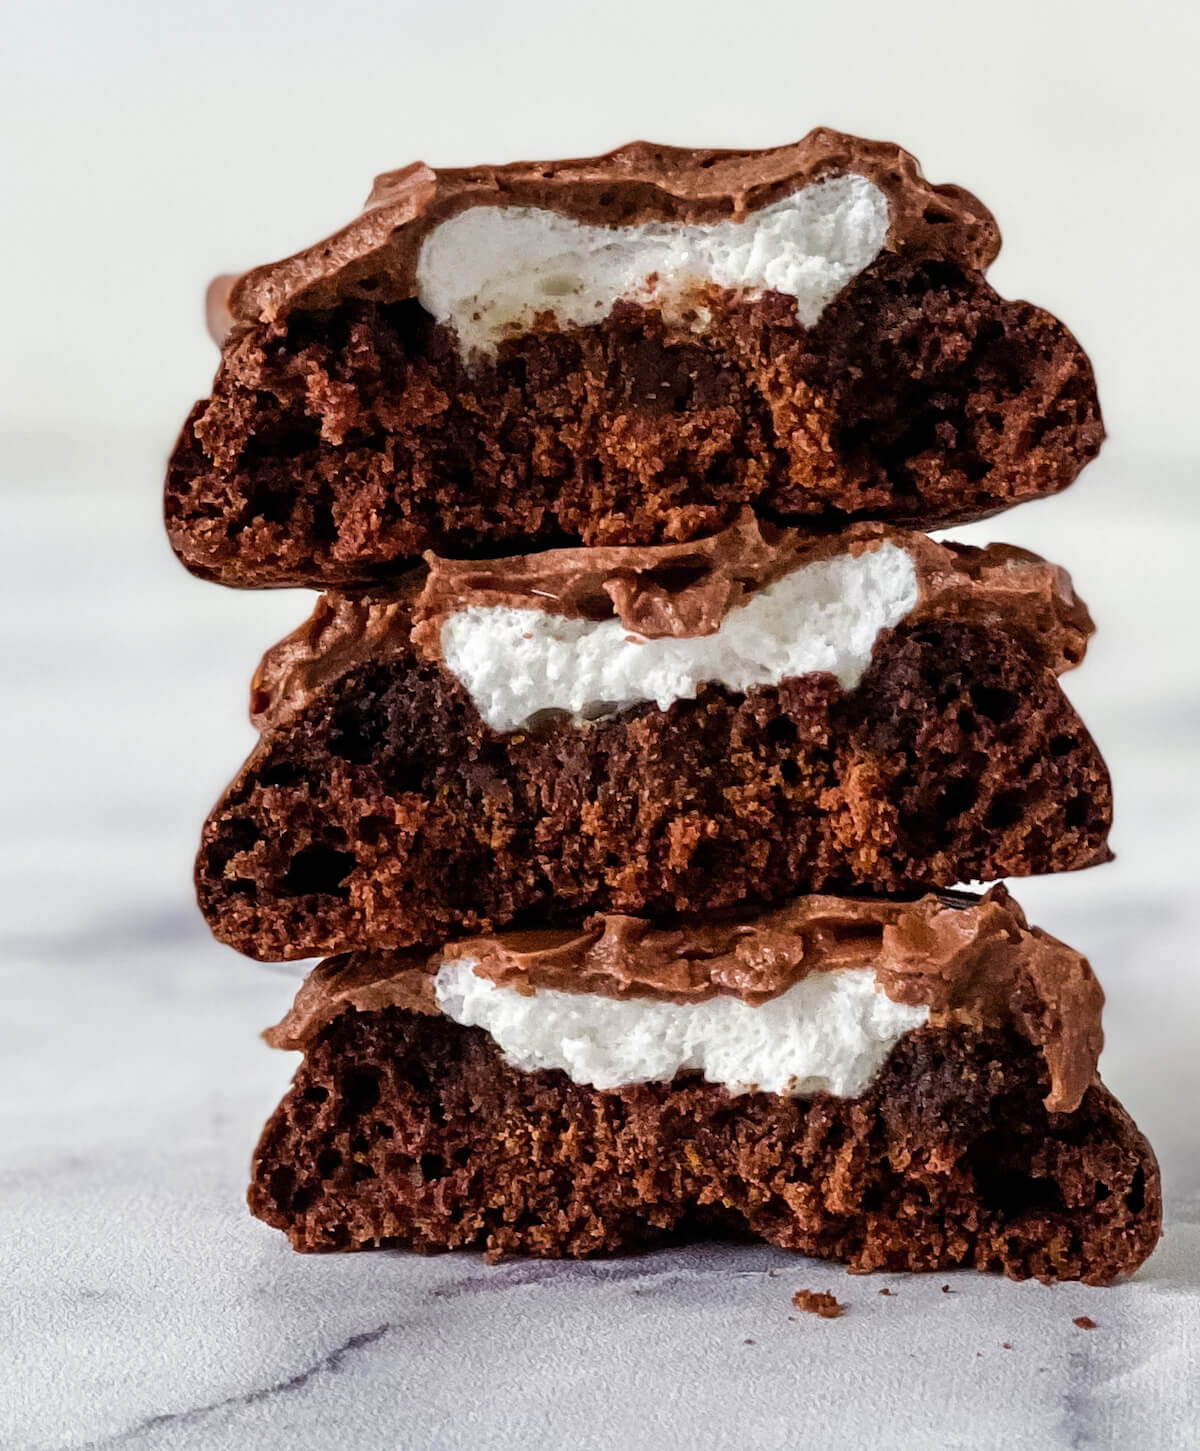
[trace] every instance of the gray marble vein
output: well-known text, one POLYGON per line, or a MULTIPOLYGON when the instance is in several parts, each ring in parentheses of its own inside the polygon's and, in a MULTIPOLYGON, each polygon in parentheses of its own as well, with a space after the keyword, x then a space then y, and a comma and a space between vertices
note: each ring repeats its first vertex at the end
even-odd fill
POLYGON ((99 1441, 93 1439, 81 1444, 77 1451, 103 1451, 107 1448, 132 1447, 153 1439, 157 1432, 183 1426, 190 1430, 200 1429, 207 1422, 272 1399, 305 1390, 317 1376, 339 1374, 356 1353, 379 1342, 392 1327, 385 1324, 372 1329, 354 1334, 314 1363, 284 1380, 209 1404, 152 1416, 126 1430, 99 1441))

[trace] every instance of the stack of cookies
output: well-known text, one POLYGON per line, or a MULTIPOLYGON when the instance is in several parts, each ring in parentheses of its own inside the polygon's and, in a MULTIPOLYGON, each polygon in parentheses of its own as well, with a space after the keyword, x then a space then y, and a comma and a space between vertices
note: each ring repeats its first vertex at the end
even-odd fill
POLYGON ((251 691, 261 741, 205 825, 196 875, 201 906, 217 938, 262 961, 326 956, 268 1040, 305 1056, 255 1155, 250 1207, 303 1250, 476 1247, 497 1254, 584 1255, 702 1235, 747 1235, 863 1269, 977 1268, 1103 1283, 1138 1266, 1159 1237, 1160 1187, 1151 1148, 1097 1077, 1102 993, 1083 957, 1029 923, 1001 884, 977 894, 957 887, 1105 862, 1112 801, 1105 763, 1056 679, 1082 660, 1093 625, 1063 570, 1019 548, 937 543, 924 532, 1064 489, 1099 448, 1103 431, 1089 362, 1066 328, 1039 308, 999 298, 983 277, 1000 244, 992 215, 962 188, 930 185, 900 148, 819 130, 798 144, 762 152, 687 151, 637 144, 597 159, 435 172, 420 164, 380 177, 361 216, 324 242, 217 290, 223 354, 211 396, 193 409, 169 467, 166 526, 193 573, 232 586, 322 589, 311 619, 264 657, 251 691))

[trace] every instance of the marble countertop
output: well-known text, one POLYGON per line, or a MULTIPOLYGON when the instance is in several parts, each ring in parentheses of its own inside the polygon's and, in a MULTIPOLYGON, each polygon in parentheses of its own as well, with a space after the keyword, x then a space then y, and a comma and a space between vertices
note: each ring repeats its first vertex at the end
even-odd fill
POLYGON ((1169 1219, 1163 1246, 1131 1282, 1109 1289, 1010 1283, 977 1275, 864 1277, 769 1249, 709 1246, 588 1264, 515 1263, 489 1269, 475 1256, 297 1256, 243 1207, 249 1150, 295 1064, 255 1036, 287 1007, 296 974, 249 963, 209 941, 190 899, 190 860, 202 815, 251 743, 242 704, 260 649, 299 620, 307 601, 293 594, 242 595, 193 582, 171 560, 156 522, 161 439, 12 440, 4 613, 3 798, 0 1063, 0 1445, 10 1451, 86 1448, 356 1448, 817 1448, 1190 1448, 1200 1444, 1200 977, 1195 852, 1200 786, 1200 693, 1195 646, 1200 475, 1196 462, 1104 459, 1071 492, 973 530, 1042 550, 1069 566, 1101 627, 1090 658, 1066 685, 1108 755, 1117 786, 1116 864, 1075 876, 1014 885, 1031 917, 1089 954, 1109 995, 1104 1075, 1155 1143, 1163 1165, 1169 1219), (831 1322, 791 1310, 798 1288, 832 1289, 849 1311, 831 1322))

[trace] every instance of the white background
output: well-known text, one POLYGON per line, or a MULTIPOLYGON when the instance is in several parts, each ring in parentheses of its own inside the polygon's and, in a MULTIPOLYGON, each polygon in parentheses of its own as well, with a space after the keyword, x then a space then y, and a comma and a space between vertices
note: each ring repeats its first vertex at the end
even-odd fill
POLYGON ((418 157, 434 165, 591 153, 639 136, 679 144, 769 145, 796 138, 815 123, 897 140, 919 155, 930 178, 966 183, 995 209, 1008 242, 992 277, 1002 292, 1032 297, 1067 318, 1098 362, 1111 427, 1128 446, 1166 453, 1188 448, 1193 396, 1185 338, 1200 295, 1197 270, 1187 265, 1200 223, 1196 163, 1200 7, 1178 0, 1006 0, 1002 3, 845 3, 619 0, 590 4, 474 0, 410 3, 112 0, 9 0, 4 84, 5 220, 16 269, 8 274, 3 415, 19 424, 138 424, 169 433, 186 396, 204 391, 212 361, 196 323, 202 281, 304 246, 357 210, 375 173, 418 157))
POLYGON ((930 1405, 940 1409, 927 1434, 950 1446, 1195 1446, 1200 1346, 1200 1095, 1197 853, 1200 686, 1197 669, 1200 446, 1196 440, 1200 5, 1113 0, 971 3, 502 3, 10 3, 0 46, 0 355, 0 679, 0 1283, 13 1318, 0 1327, 0 1443, 6 1447, 300 1445, 790 1445, 802 1419, 811 1446, 913 1446, 930 1405), (302 594, 244 595, 193 582, 170 558, 158 519, 162 466, 176 430, 216 363, 201 320, 207 278, 282 255, 348 220, 377 172, 419 157, 435 165, 589 153, 638 137, 683 144, 764 145, 795 139, 816 123, 897 140, 918 154, 931 180, 965 183, 995 211, 1007 240, 991 280, 1060 314, 1093 354, 1111 437, 1103 456, 1068 493, 974 529, 1040 550, 1069 566, 1101 629, 1085 667, 1066 682, 1116 777, 1116 864, 1077 876, 1016 885, 1032 917, 1090 955, 1110 996, 1105 1074, 1159 1147, 1171 1210, 1165 1247, 1131 1287, 1082 1299, 958 1278, 955 1302, 906 1283, 897 1302, 835 1272, 780 1269, 780 1258, 692 1263, 600 1284, 590 1270, 541 1281, 484 1277, 477 1264, 417 1273, 401 1257, 303 1261, 245 1215, 238 1198, 253 1137, 291 1070, 253 1036, 284 1008, 292 983, 209 942, 190 902, 190 860, 202 816, 250 744, 244 693, 259 652, 307 610, 302 594), (855 1307, 843 1322, 788 1325, 786 1300, 799 1284, 834 1288, 855 1307), (446 1311, 444 1276, 469 1277, 473 1309, 446 1311), (469 1415, 444 1390, 457 1365, 471 1366, 469 1415), (737 1358, 745 1338, 773 1349, 757 1378, 737 1358), (1069 1322, 1083 1307, 1102 1327, 1081 1340, 1069 1322))

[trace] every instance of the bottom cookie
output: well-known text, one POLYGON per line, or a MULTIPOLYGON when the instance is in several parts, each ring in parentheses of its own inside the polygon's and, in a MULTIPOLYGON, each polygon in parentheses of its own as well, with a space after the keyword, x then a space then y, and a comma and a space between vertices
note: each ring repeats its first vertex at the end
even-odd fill
POLYGON ((1151 1147, 1095 1074, 1100 996, 1084 960, 1025 924, 1001 893, 965 906, 931 898, 910 906, 804 898, 790 910, 808 916, 789 938, 776 914, 715 928, 700 946, 646 924, 623 941, 631 919, 606 919, 588 938, 528 933, 457 945, 425 963, 411 955, 370 953, 319 967, 272 1041, 305 1049, 305 1060, 257 1147, 250 1197, 251 1210, 306 1252, 392 1246, 426 1251, 475 1247, 496 1255, 587 1256, 706 1236, 747 1236, 863 1270, 977 1269, 1103 1284, 1138 1267, 1160 1236, 1160 1179, 1151 1147), (597 1087, 631 1073, 641 1043, 643 1081, 597 1087), (590 990, 555 988, 567 965, 590 990), (812 903, 833 904, 813 931, 812 903), (758 1089, 737 1080, 754 1071, 758 1089))

